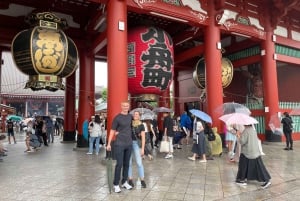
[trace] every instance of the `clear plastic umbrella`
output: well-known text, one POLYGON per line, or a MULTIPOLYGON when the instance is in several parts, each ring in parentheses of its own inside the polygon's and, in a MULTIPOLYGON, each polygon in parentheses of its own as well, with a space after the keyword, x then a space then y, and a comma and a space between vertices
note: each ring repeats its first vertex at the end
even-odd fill
POLYGON ((214 111, 215 112, 219 115, 222 115, 234 113, 242 113, 248 115, 252 114, 251 113, 251 111, 244 105, 238 103, 232 102, 226 102, 216 108, 214 111))
POLYGON ((154 107, 153 112, 160 113, 160 112, 163 113, 168 113, 173 112, 173 110, 169 108, 163 107, 157 107, 159 108, 155 108, 154 107))
POLYGON ((152 110, 145 108, 136 108, 132 110, 131 109, 130 114, 133 114, 134 112, 138 112, 142 115, 146 115, 144 114, 150 115, 154 115, 154 112, 152 110))
POLYGON ((275 135, 283 135, 283 129, 282 131, 280 116, 279 118, 278 114, 273 114, 275 115, 272 115, 270 119, 269 124, 268 124, 270 128, 275 135))

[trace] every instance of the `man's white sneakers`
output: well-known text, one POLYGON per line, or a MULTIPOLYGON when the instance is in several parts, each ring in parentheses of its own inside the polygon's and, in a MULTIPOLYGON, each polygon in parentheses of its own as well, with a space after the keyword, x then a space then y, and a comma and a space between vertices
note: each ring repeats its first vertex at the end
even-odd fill
POLYGON ((120 187, 118 186, 120 185, 114 185, 114 192, 116 193, 120 193, 121 191, 120 187))
POLYGON ((132 186, 129 184, 128 183, 126 180, 122 185, 122 187, 127 189, 128 190, 132 189, 132 186))

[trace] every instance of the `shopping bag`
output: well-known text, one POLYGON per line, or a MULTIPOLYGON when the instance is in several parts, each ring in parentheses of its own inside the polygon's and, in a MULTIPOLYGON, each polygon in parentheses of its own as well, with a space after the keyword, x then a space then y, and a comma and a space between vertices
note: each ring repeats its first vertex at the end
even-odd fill
POLYGON ((160 144, 160 149, 158 150, 162 153, 168 153, 169 151, 169 141, 168 141, 165 139, 163 139, 160 144))

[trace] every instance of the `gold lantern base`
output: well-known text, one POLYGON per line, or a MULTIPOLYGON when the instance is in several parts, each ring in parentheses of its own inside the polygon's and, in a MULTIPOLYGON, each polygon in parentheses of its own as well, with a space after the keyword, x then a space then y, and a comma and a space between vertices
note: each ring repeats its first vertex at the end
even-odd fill
POLYGON ((152 94, 143 94, 139 95, 136 99, 136 101, 141 102, 154 102, 158 101, 158 95, 152 94))
POLYGON ((28 88, 32 89, 34 91, 46 89, 46 90, 51 91, 63 90, 65 89, 65 87, 62 83, 62 78, 54 75, 31 75, 29 76, 29 80, 26 84, 24 89, 28 88))

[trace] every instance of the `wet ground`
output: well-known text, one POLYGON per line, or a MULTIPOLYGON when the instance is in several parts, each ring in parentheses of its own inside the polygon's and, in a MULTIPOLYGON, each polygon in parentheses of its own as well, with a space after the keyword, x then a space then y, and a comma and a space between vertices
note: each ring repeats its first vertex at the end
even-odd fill
MULTIPOLYGON (((78 149, 74 152, 75 143, 61 143, 61 139, 56 136, 55 142, 48 147, 42 147, 39 151, 32 153, 25 153, 24 135, 17 134, 17 144, 4 143, 9 150, 8 154, 0 164, 0 201, 7 201, 23 200, 30 201, 97 201, 101 200, 142 201, 154 200, 161 201, 169 200, 202 201, 217 200, 240 201, 267 200, 271 201, 300 200, 300 159, 299 154, 300 142, 295 142, 294 151, 283 151, 284 143, 263 143, 263 149, 265 153, 263 160, 272 178, 272 185, 263 191, 260 187, 260 183, 251 180, 246 187, 239 186, 234 183, 238 165, 227 161, 226 154, 216 157, 205 164, 198 161, 190 161, 186 158, 191 155, 191 145, 184 145, 182 150, 175 150, 173 159, 164 159, 164 154, 154 151, 154 160, 144 160, 147 188, 143 189, 136 187, 131 191, 123 189, 121 193, 109 193, 107 182, 105 152, 102 146, 100 155, 86 155, 87 149, 78 149)), ((137 175, 135 165, 133 175, 137 175)))

